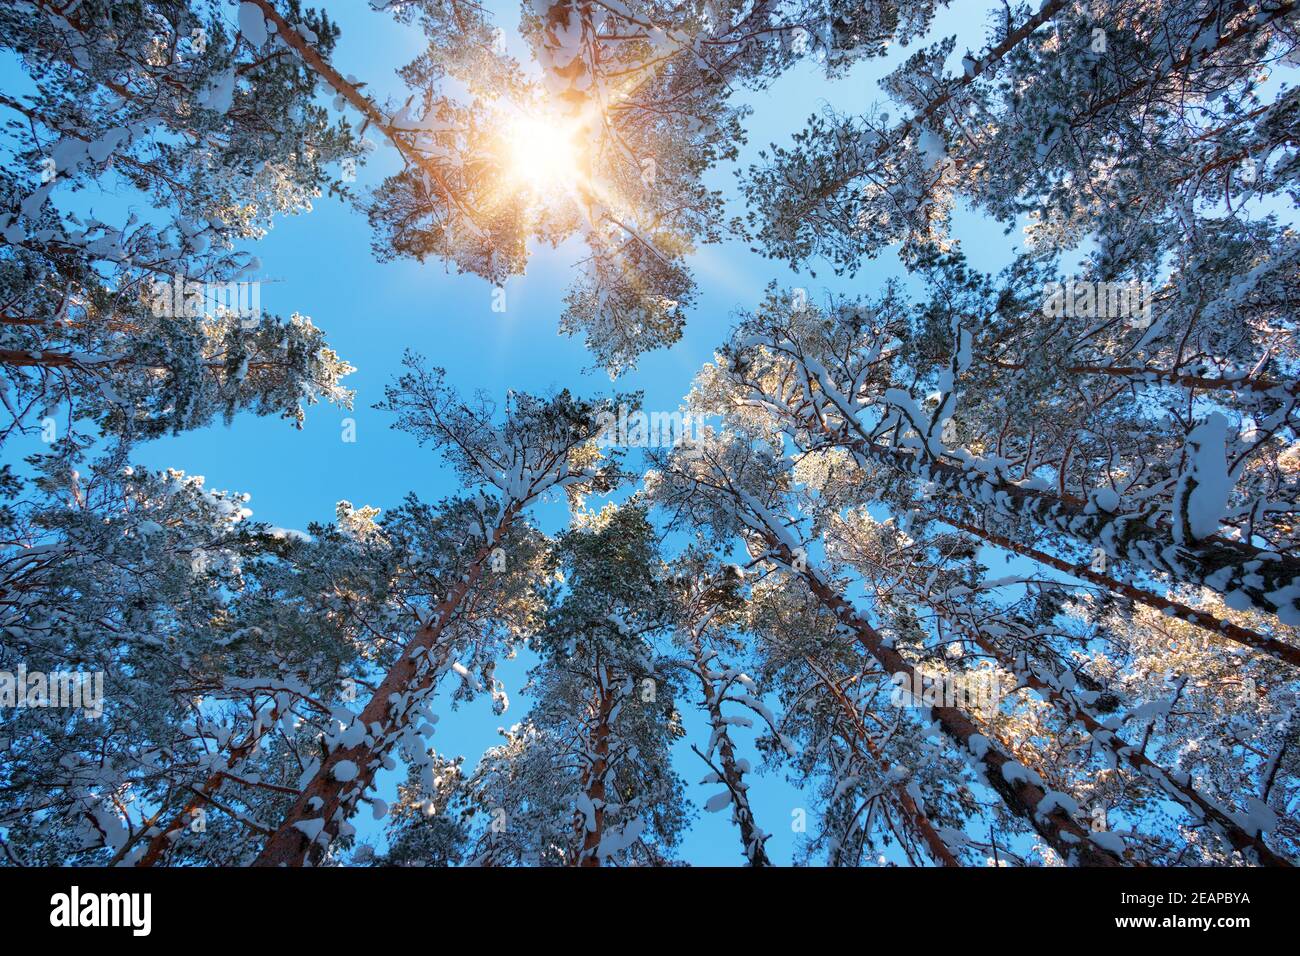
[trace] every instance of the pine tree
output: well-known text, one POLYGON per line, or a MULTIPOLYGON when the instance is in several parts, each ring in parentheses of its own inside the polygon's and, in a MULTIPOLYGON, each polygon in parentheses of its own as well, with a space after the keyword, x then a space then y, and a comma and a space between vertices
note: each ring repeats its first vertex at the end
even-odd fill
MULTIPOLYGON (((399 744, 409 758, 428 754, 422 738, 433 731, 429 704, 440 678, 453 668, 466 669, 454 656, 468 644, 483 664, 492 665, 502 641, 510 637, 508 608, 496 608, 493 591, 510 591, 492 580, 491 559, 500 548, 508 557, 513 536, 526 533, 524 510, 543 496, 563 491, 571 495, 608 487, 610 472, 594 445, 597 417, 604 405, 577 400, 564 391, 547 400, 513 393, 504 407, 504 422, 493 425, 495 408, 484 400, 466 405, 444 384, 442 370, 426 370, 415 356, 408 357, 408 372, 389 388, 384 406, 398 415, 397 426, 443 453, 469 486, 491 491, 458 503, 453 526, 443 527, 422 558, 431 565, 436 586, 416 608, 419 624, 373 686, 369 700, 358 709, 344 708, 331 717, 334 725, 321 741, 322 753, 304 774, 300 793, 257 859, 258 865, 297 865, 316 860, 337 836, 347 835, 347 820, 370 789, 379 768, 395 764, 390 754, 399 744)), ((529 575, 529 568, 515 568, 508 573, 529 575)))
MULTIPOLYGON (((1177 435, 1155 431, 1136 403, 1098 410, 1077 402, 1064 407, 1066 416, 1085 416, 1095 411, 1103 421, 1067 423, 1056 434, 1029 421, 1029 429, 1018 428, 1010 407, 998 393, 984 393, 1000 418, 971 416, 967 442, 960 444, 962 378, 974 361, 974 336, 957 315, 949 319, 949 347, 940 362, 892 301, 879 310, 848 304, 824 314, 815 308, 797 309, 773 292, 762 309, 738 331, 719 372, 739 402, 771 415, 776 429, 789 433, 804 449, 841 448, 867 473, 882 470, 913 484, 913 494, 964 510, 1034 527, 1039 533, 1138 572, 1168 575, 1175 581, 1204 585, 1228 596, 1230 606, 1271 610, 1283 624, 1299 619, 1294 595, 1300 569, 1282 553, 1218 531, 1232 503, 1232 473, 1241 473, 1254 442, 1238 444, 1242 458, 1229 467, 1225 417, 1213 414, 1194 426, 1185 422, 1177 435), (1083 467, 1091 463, 1129 475, 1128 499, 1083 467), (1130 447, 1095 437, 1102 428, 1132 436, 1130 447), (913 394, 918 382, 931 390, 924 403, 913 394), (1067 466, 1082 469, 1079 494, 1067 466)), ((1259 642, 1268 653, 1295 662, 1296 648, 1276 640, 1259 642)), ((1040 388, 1036 401, 1051 402, 1051 392, 1040 388)))
POLYGON ((670 675, 662 673, 655 646, 671 618, 651 527, 643 508, 631 503, 584 515, 556 540, 556 561, 564 585, 534 642, 542 661, 531 673, 526 691, 536 700, 525 726, 511 731, 508 745, 492 755, 476 789, 494 824, 484 836, 480 853, 494 864, 551 862, 577 866, 660 864, 668 860, 685 821, 683 788, 669 761, 669 745, 682 734, 670 675))
POLYGON ((906 116, 897 124, 879 107, 858 118, 828 112, 811 118, 791 150, 775 147, 747 172, 744 188, 752 206, 748 223, 767 252, 797 265, 817 255, 850 272, 891 243, 901 241, 903 258, 916 262, 950 246, 948 220, 959 196, 1005 224, 1026 213, 1033 219, 1030 237, 1045 249, 1075 248, 1088 234, 1100 235, 1120 272, 1125 258, 1180 239, 1195 200, 1216 187, 1215 171, 1227 171, 1230 203, 1255 192, 1283 191, 1295 172, 1291 161, 1270 162, 1294 121, 1293 92, 1284 92, 1271 104, 1258 99, 1261 71, 1293 43, 1292 2, 1230 3, 1048 0, 1035 10, 1023 4, 994 19, 989 45, 979 53, 965 53, 961 75, 945 75, 944 64, 955 44, 949 37, 914 55, 882 82, 906 116))
MULTIPOLYGON (((467 783, 461 766, 463 759, 436 758, 429 768, 433 771, 431 780, 413 765, 409 770, 407 783, 399 789, 399 799, 388 815, 387 840, 388 850, 381 857, 373 858, 376 865, 419 866, 444 867, 458 865, 464 861, 469 848, 470 832, 463 818, 467 811, 467 783)), ((376 813, 386 808, 377 802, 376 813)))
MULTIPOLYGON (((34 92, 0 98, 11 131, 10 160, 0 180, 0 395, 9 418, 0 439, 35 428, 47 442, 70 435, 87 445, 96 437, 83 423, 128 442, 200 426, 245 410, 291 418, 301 427, 304 406, 322 399, 347 406, 352 394, 338 382, 352 370, 327 347, 320 331, 297 313, 287 322, 261 312, 258 259, 236 245, 263 235, 274 215, 306 211, 323 188, 336 186, 325 166, 358 155, 357 141, 346 124, 333 125, 313 100, 316 77, 292 61, 242 9, 238 26, 194 3, 95 3, 70 9, 47 3, 19 3, 0 14, 0 45, 15 54, 34 82, 34 92), (153 208, 114 224, 91 214, 77 195, 92 187, 138 194, 153 208)), ((295 0, 288 7, 330 47, 339 34, 324 14, 303 11, 295 0)))
MULTIPOLYGON (((722 196, 701 182, 708 169, 735 157, 743 137, 743 108, 729 102, 732 84, 762 88, 803 57, 818 57, 835 76, 861 58, 880 55, 893 37, 909 39, 925 31, 941 0, 875 0, 869 3, 820 2, 785 13, 775 4, 709 0, 684 4, 538 0, 525 6, 519 28, 542 75, 538 83, 504 50, 483 10, 459 0, 424 0, 385 6, 404 23, 418 23, 430 43, 427 51, 401 71, 411 91, 403 104, 378 104, 365 90, 366 82, 337 72, 320 46, 277 11, 271 0, 250 0, 286 44, 338 94, 336 105, 354 110, 398 151, 404 169, 385 181, 366 205, 379 257, 437 257, 502 287, 508 277, 524 273, 531 239, 553 244, 579 235, 590 252, 568 293, 559 328, 568 335, 582 335, 597 361, 615 375, 634 367, 640 354, 678 341, 696 288, 685 260, 696 244, 738 234, 740 224, 725 222, 722 196), (509 156, 530 133, 511 129, 513 115, 541 115, 564 129, 573 156, 560 159, 572 167, 538 191, 518 181, 509 156), (444 90, 447 78, 467 86, 472 98, 459 102, 444 90)), ((560 148, 547 141, 536 149, 560 148)))
POLYGON ((738 755, 731 727, 753 727, 753 718, 722 706, 727 703, 739 704, 764 720, 776 740, 781 737, 775 717, 762 699, 756 683, 738 667, 725 662, 728 656, 744 651, 743 626, 747 599, 739 590, 745 572, 737 565, 721 565, 705 553, 689 552, 674 562, 673 580, 678 589, 677 640, 689 656, 685 666, 698 681, 711 732, 706 748, 691 747, 711 771, 702 782, 725 786, 705 803, 705 810, 712 813, 728 807, 741 837, 742 852, 751 867, 772 865, 763 843, 771 836, 758 827, 748 794, 750 785, 745 778, 751 767, 749 760, 738 755))
POLYGON ((984 49, 959 58, 941 0, 687 1, 529 0, 518 25, 531 64, 514 60, 483 8, 458 0, 372 3, 428 41, 391 101, 333 65, 338 27, 298 1, 25 3, 0 11, 0 42, 32 83, 4 95, 10 161, 0 176, 0 443, 38 429, 50 447, 0 471, 0 859, 9 865, 676 866, 694 814, 680 772, 705 764, 703 813, 730 811, 739 863, 774 865, 763 777, 782 773, 812 816, 793 862, 839 866, 1278 866, 1300 858, 1298 438, 1300 352, 1295 343, 1296 19, 1292 0, 1049 0, 995 10, 984 49), (344 363, 308 318, 262 316, 251 241, 328 189, 365 212, 378 258, 440 259, 499 287, 524 272, 538 243, 586 246, 559 320, 614 376, 679 339, 697 290, 689 259, 698 245, 741 236, 794 267, 852 273, 893 246, 909 276, 820 302, 772 284, 696 377, 684 410, 709 421, 698 437, 647 452, 648 471, 634 484, 609 423, 636 395, 584 401, 566 391, 464 399, 414 354, 378 406, 449 465, 456 488, 441 500, 353 505, 300 532, 254 520, 246 495, 212 489, 198 476, 131 465, 138 442, 254 412, 303 421, 308 403, 351 404, 344 363), (919 39, 881 83, 892 104, 845 116, 829 108, 742 175, 743 220, 707 182, 745 143, 744 99, 812 59, 829 79, 919 39), (526 710, 482 756, 434 749, 439 718, 482 700, 499 716, 511 705, 497 664, 527 654, 526 710), (973 268, 956 238, 967 214, 1026 234, 992 272, 973 268), (328 170, 365 159, 371 132, 397 153, 400 169, 362 196, 328 170), (532 179, 518 154, 543 142, 562 155, 548 180, 532 179), (91 190, 132 196, 116 224, 89 212, 91 190), (543 533, 535 506, 564 497, 569 525, 543 533), (385 835, 359 839, 356 815, 368 811, 385 835), (45 706, 75 685, 79 704, 45 706))
POLYGON ((277 529, 249 521, 245 496, 207 489, 201 478, 134 468, 73 470, 63 455, 40 458, 33 489, 16 499, 0 584, 5 672, 76 673, 95 679, 97 706, 19 708, 6 717, 4 819, 14 856, 21 861, 153 862, 213 807, 212 794, 231 779, 254 791, 273 785, 252 772, 259 740, 281 720, 292 726, 294 708, 314 703, 354 667, 357 654, 344 626, 329 620, 318 604, 319 580, 296 602, 278 581, 302 573, 294 559, 315 560, 322 552, 277 529))
MULTIPOLYGON (((843 639, 855 641, 890 675, 901 674, 914 686, 920 681, 916 666, 844 597, 841 586, 812 560, 791 527, 797 523, 777 510, 782 486, 788 482, 788 472, 761 442, 751 446, 738 434, 732 434, 688 459, 680 456, 670 461, 654 487, 661 500, 701 523, 709 523, 743 537, 752 555, 785 570, 834 615, 843 639)), ((1063 858, 1090 865, 1123 865, 1123 840, 1116 833, 1091 831, 1062 806, 1051 801, 1039 775, 1008 754, 997 742, 979 732, 979 727, 963 708, 946 705, 930 707, 935 726, 963 753, 990 788, 1002 797, 1010 811, 1028 823, 1063 858)))

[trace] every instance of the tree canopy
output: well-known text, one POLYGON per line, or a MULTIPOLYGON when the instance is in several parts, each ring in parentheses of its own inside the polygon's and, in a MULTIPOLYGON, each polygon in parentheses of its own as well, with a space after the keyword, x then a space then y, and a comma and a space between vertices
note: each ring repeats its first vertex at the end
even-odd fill
POLYGON ((1291 0, 1053 0, 995 5, 979 49, 958 49, 950 0, 525 0, 512 24, 471 0, 372 0, 369 12, 421 37, 392 94, 333 65, 342 34, 330 14, 293 0, 19 0, 0 10, 0 46, 26 84, 0 94, 6 162, 0 170, 0 755, 0 861, 7 865, 689 866, 688 837, 700 815, 726 813, 736 865, 1293 866, 1300 857, 1300 241, 1300 19, 1291 0), (260 241, 279 217, 306 215, 327 194, 354 210, 377 259, 431 261, 499 288, 543 246, 580 249, 554 317, 615 383, 602 395, 569 388, 469 395, 414 349, 374 404, 410 442, 415 469, 445 469, 453 494, 337 508, 301 533, 253 519, 244 493, 138 460, 150 440, 270 415, 309 429, 309 405, 353 406, 352 367, 308 316, 262 313, 260 241), (652 409, 618 380, 681 340, 706 282, 700 249, 739 243, 773 268, 833 272, 855 291, 819 294, 775 281, 735 304, 730 333, 681 389, 681 409, 652 409), (739 160, 763 94, 795 73, 831 83, 890 56, 881 103, 827 101, 742 168, 739 160), (440 751, 436 727, 479 705, 514 715, 481 754, 440 751), (1007 236, 999 268, 981 269, 959 236, 971 217, 1007 236), (508 688, 498 668, 518 656, 529 664, 522 685, 508 688), (363 189, 353 174, 381 154, 389 172, 363 189), (800 794, 794 807, 762 797, 773 780, 800 794), (778 857, 772 837, 789 830, 794 852, 778 857))

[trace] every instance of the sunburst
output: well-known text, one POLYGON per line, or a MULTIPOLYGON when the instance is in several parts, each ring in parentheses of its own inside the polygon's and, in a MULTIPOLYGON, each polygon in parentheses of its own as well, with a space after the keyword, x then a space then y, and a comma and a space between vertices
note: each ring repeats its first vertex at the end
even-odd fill
POLYGON ((584 145, 580 142, 580 123, 557 116, 516 115, 506 122, 504 132, 507 175, 512 183, 539 194, 582 191, 587 179, 584 145))

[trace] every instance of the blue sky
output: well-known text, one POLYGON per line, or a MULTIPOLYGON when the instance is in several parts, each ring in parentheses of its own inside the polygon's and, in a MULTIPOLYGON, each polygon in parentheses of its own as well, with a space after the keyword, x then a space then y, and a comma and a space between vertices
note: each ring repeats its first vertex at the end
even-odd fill
MULTIPOLYGON (((358 393, 352 412, 317 405, 300 432, 284 421, 240 415, 231 427, 217 426, 154 442, 137 450, 138 463, 204 475, 209 487, 249 492, 255 518, 289 529, 331 519, 339 499, 390 509, 410 490, 430 501, 455 490, 455 479, 436 457, 390 427, 390 416, 373 408, 408 347, 447 369, 450 381, 461 389, 545 391, 556 386, 587 394, 612 388, 607 373, 595 368, 581 341, 557 335, 558 319, 573 265, 583 253, 578 246, 536 249, 526 274, 506 284, 507 310, 492 311, 492 286, 477 277, 456 275, 438 262, 377 262, 370 248, 371 233, 362 213, 324 196, 307 215, 280 219, 254 250, 263 263, 261 308, 283 316, 299 311, 325 330, 332 347, 359 370, 345 382, 358 393), (346 418, 355 419, 355 443, 341 440, 346 418)), ((736 243, 701 248, 691 261, 700 290, 681 342, 643 358, 638 369, 617 381, 618 390, 641 390, 647 409, 677 409, 695 373, 727 336, 735 310, 756 304, 768 282, 805 287, 814 302, 831 292, 871 294, 885 277, 902 272, 889 252, 853 279, 837 279, 824 267, 815 279, 797 275, 736 243)), ((711 184, 725 191, 739 214, 734 169, 745 167, 768 142, 787 143, 809 115, 826 104, 855 113, 884 98, 875 81, 917 48, 916 44, 862 65, 840 81, 827 82, 813 61, 797 66, 763 93, 739 92, 754 109, 747 122, 749 140, 738 163, 712 172, 711 184)), ((394 71, 420 53, 422 35, 351 1, 327 6, 344 31, 334 56, 335 66, 364 80, 378 100, 404 95, 394 71)), ((445 754, 464 753, 469 764, 497 740, 496 727, 523 719, 528 702, 519 694, 527 659, 505 663, 499 673, 513 699, 507 715, 494 716, 487 698, 443 715, 434 744, 445 754)), ((792 853, 791 811, 807 803, 778 776, 768 775, 752 785, 757 823, 774 835, 768 846, 775 860, 788 864, 792 853)), ((727 812, 701 814, 681 850, 692 863, 730 865, 741 862, 739 842, 727 812)), ((976 265, 993 269, 1007 260, 1018 237, 960 214, 954 230, 976 265)), ((957 33, 956 56, 983 45, 984 13, 991 5, 960 0, 926 40, 957 33)), ((702 722, 692 713, 676 760, 698 806, 718 788, 694 786, 707 770, 687 745, 708 740, 702 722)), ((356 185, 363 189, 399 168, 395 154, 381 141, 356 185)), ((495 0, 488 3, 513 52, 527 59, 515 34, 518 6, 495 0)), ((558 530, 565 509, 546 508, 538 515, 546 531, 558 530)), ((365 813, 357 821, 363 836, 378 830, 365 813)), ((111 206, 135 201, 126 195, 102 197, 111 206)), ((0 70, 9 91, 12 67, 0 70)))

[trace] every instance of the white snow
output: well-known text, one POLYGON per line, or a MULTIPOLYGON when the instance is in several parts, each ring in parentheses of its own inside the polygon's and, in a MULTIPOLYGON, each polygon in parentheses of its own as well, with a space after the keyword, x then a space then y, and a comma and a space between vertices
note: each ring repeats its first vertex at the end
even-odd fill
POLYGON ((1180 515, 1184 515, 1193 541, 1216 534, 1227 507, 1232 486, 1226 460, 1226 446, 1229 424, 1223 413, 1214 412, 1192 430, 1186 438, 1187 464, 1180 479, 1175 497, 1176 507, 1180 510, 1175 515, 1175 539, 1182 543, 1184 531, 1180 515))
POLYGON ((266 21, 258 6, 250 2, 241 2, 238 13, 239 31, 249 42, 254 48, 260 48, 265 44, 268 36, 266 21))

